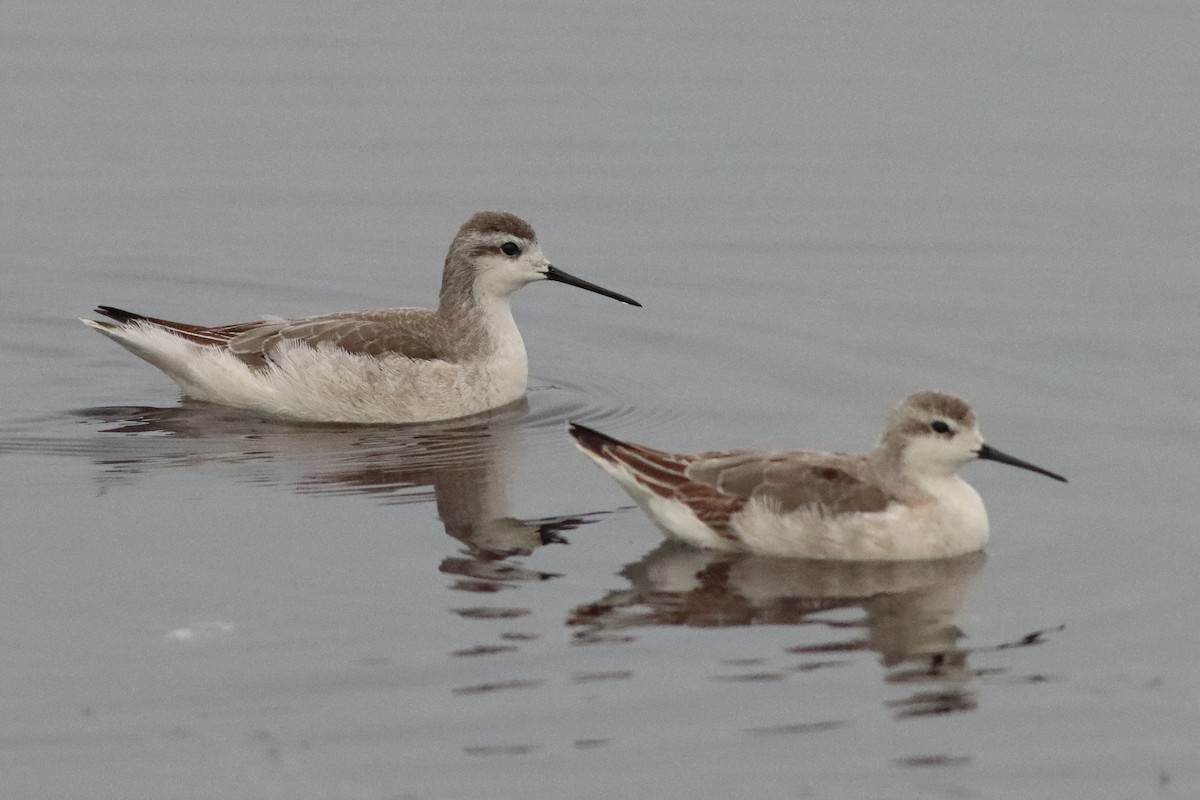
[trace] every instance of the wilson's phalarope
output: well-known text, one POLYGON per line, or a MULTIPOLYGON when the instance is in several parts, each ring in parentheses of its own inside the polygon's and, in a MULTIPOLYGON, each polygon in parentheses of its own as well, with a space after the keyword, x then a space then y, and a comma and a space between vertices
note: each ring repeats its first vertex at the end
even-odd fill
POLYGON ((969 405, 956 397, 931 391, 911 395, 891 413, 879 445, 868 454, 740 451, 677 455, 618 440, 575 423, 570 426, 578 448, 616 479, 666 535, 701 547, 807 558, 855 560, 889 560, 943 558, 980 550, 988 538, 988 516, 979 494, 955 473, 960 466, 974 459, 986 459, 1024 468, 1064 482, 1065 478, 985 445, 969 405))
POLYGON ((559 281, 640 307, 636 301, 565 273, 548 263, 529 224, 510 213, 487 211, 474 214, 457 232, 446 257, 438 309, 398 308, 206 327, 157 319, 101 305, 95 311, 116 321, 80 320, 165 372, 192 398, 295 420, 370 423, 422 422, 465 416, 508 404, 524 396, 529 368, 524 343, 510 311, 509 296, 524 285, 539 280, 559 281))

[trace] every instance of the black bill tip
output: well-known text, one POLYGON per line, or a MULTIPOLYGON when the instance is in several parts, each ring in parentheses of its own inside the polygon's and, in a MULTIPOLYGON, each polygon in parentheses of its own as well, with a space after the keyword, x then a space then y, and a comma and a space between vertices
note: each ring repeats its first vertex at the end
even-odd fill
POLYGON ((614 292, 571 275, 553 266, 549 266, 544 274, 547 280, 559 282, 580 288, 615 299, 623 303, 638 307, 643 307, 640 303, 627 296, 614 292))
POLYGON ((984 443, 977 452, 978 459, 989 460, 1021 468, 1049 477, 1058 481, 1066 483, 1067 479, 1060 475, 1009 455, 984 443))

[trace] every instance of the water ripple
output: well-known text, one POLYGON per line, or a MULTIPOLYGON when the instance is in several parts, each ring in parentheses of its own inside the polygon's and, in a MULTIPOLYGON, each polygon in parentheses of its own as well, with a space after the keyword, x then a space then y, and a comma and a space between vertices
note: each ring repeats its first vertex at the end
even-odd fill
POLYGON ((436 486, 460 472, 503 460, 504 452, 517 436, 525 450, 535 451, 564 446, 568 421, 596 423, 620 421, 623 427, 653 428, 677 416, 669 410, 637 404, 618 387, 558 379, 534 377, 528 397, 502 409, 457 420, 413 425, 300 424, 260 418, 246 412, 184 400, 172 407, 118 406, 86 408, 8 421, 0 429, 0 452, 87 458, 103 468, 107 479, 117 481, 164 468, 237 464, 237 481, 288 486, 301 493, 387 495, 390 503, 432 500, 436 486))
POLYGON ((636 402, 628 396, 623 387, 611 384, 606 385, 585 381, 573 382, 557 378, 553 380, 533 378, 528 396, 530 411, 524 422, 539 442, 545 437, 556 437, 562 434, 568 422, 579 422, 598 425, 608 422, 620 422, 623 429, 636 428, 640 431, 651 431, 678 418, 681 414, 674 409, 636 402))

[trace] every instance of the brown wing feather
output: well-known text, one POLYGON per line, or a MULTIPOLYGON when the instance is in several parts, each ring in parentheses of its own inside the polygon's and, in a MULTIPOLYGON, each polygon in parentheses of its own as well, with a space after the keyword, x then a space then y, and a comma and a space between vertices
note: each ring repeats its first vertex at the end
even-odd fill
POLYGON ((436 312, 430 309, 397 309, 377 312, 355 312, 294 320, 262 323, 230 340, 228 346, 232 353, 249 362, 263 363, 273 348, 283 341, 296 341, 315 347, 324 344, 334 346, 353 354, 372 356, 398 355, 425 360, 442 358, 446 356, 440 328, 436 324, 436 312), (418 321, 426 324, 415 325, 418 321))
MULTIPOLYGON (((693 480, 688 474, 689 468, 698 456, 673 454, 636 444, 621 441, 573 422, 570 427, 571 432, 580 445, 603 459, 625 466, 645 488, 664 498, 676 500, 687 505, 699 519, 724 538, 736 539, 729 526, 730 518, 746 504, 747 498, 724 494, 714 486, 693 480)), ((728 454, 705 454, 719 456, 728 454)))
POLYGON ((688 477, 698 482, 713 486, 722 492, 746 498, 764 498, 774 501, 783 513, 808 508, 831 514, 859 511, 882 511, 895 498, 867 477, 867 461, 863 457, 812 453, 754 453, 750 452, 697 459, 688 470, 688 477))
POLYGON ((161 327, 197 344, 208 345, 218 345, 226 343, 238 335, 267 323, 258 321, 217 326, 202 326, 151 317, 108 306, 98 306, 94 312, 108 317, 120 324, 143 323, 161 327))
POLYGON ((874 482, 867 457, 819 453, 709 452, 696 455, 673 454, 622 441, 573 423, 570 431, 582 447, 601 458, 625 466, 644 487, 658 495, 685 503, 701 521, 725 538, 737 539, 730 526, 731 518, 752 499, 768 499, 783 513, 808 509, 824 514, 883 511, 897 497, 874 482))
POLYGON ((142 323, 158 326, 197 344, 226 347, 230 352, 252 366, 264 366, 271 350, 285 340, 297 341, 315 347, 325 343, 355 354, 377 356, 393 354, 421 360, 438 359, 446 356, 444 343, 447 337, 438 322, 435 310, 418 308, 392 309, 367 312, 348 312, 291 320, 265 320, 216 326, 200 326, 151 317, 107 306, 98 306, 96 312, 123 324, 142 323))
POLYGON ((780 510, 786 512, 809 508, 833 515, 856 512, 881 512, 897 498, 872 481, 865 480, 852 465, 808 464, 785 461, 771 465, 766 471, 763 484, 755 495, 772 498, 779 503, 780 510))

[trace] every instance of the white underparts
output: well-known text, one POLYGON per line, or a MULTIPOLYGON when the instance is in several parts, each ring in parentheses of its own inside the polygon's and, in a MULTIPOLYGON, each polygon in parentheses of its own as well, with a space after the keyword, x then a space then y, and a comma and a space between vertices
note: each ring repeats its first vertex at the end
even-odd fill
POLYGON ((395 423, 431 421, 469 415, 504 405, 523 397, 528 376, 526 355, 510 311, 504 320, 502 309, 492 309, 512 329, 500 338, 504 349, 455 363, 436 359, 421 360, 394 355, 380 357, 352 354, 331 345, 310 346, 296 341, 284 341, 270 351, 266 368, 252 368, 220 347, 197 345, 154 325, 140 322, 114 326, 83 320, 89 325, 168 374, 187 396, 199 400, 252 410, 271 416, 297 420, 366 423, 395 423))

